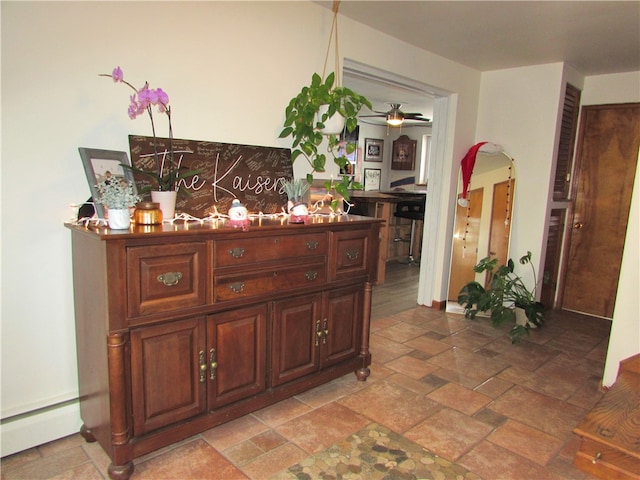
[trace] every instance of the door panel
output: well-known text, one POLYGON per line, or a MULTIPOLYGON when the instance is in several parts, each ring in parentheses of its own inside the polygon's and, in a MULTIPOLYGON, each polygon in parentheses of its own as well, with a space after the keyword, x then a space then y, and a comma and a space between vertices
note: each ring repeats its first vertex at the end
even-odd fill
POLYGON ((356 356, 359 352, 361 335, 359 330, 361 314, 360 307, 362 303, 362 287, 359 285, 325 292, 325 298, 324 315, 322 328, 323 334, 321 345, 322 357, 320 366, 324 367, 356 356))
POLYGON ((458 294, 462 287, 475 279, 474 267, 478 261, 478 245, 480 225, 482 210, 483 188, 468 191, 469 206, 465 207, 461 206, 456 202, 455 228, 452 245, 452 258, 457 260, 451 264, 449 287, 448 291, 449 301, 457 302, 458 294))
POLYGON ((265 389, 266 379, 265 367, 266 363, 266 332, 267 310, 266 303, 255 306, 212 315, 208 316, 208 341, 207 360, 208 364, 207 377, 210 387, 209 410, 258 393, 265 389))
POLYGON ((321 294, 312 294, 274 302, 274 317, 272 337, 273 352, 271 356, 272 360, 272 368, 271 383, 273 387, 314 372, 319 368, 319 354, 320 336, 316 334, 321 331, 321 294))
POLYGON ((171 323, 131 330, 131 359, 134 435, 139 435, 193 416, 205 411, 206 403, 206 381, 201 375, 199 365, 205 349, 205 330, 203 318, 195 318, 171 323))
POLYGON ((509 181, 497 183, 494 186, 492 208, 489 243, 489 255, 498 259, 498 265, 506 265, 508 258, 511 226, 514 180, 509 181))
POLYGON ((562 308, 601 317, 612 318, 614 308, 631 197, 640 143, 640 104, 622 104, 618 105, 588 106, 583 108, 579 137, 577 162, 578 176, 575 186, 575 205, 565 275, 562 308))

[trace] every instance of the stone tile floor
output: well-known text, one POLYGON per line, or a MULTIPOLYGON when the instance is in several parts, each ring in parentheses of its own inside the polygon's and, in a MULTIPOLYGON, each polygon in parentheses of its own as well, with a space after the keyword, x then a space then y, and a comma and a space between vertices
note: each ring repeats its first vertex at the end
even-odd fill
MULTIPOLYGON (((486 480, 584 480, 593 478, 571 465, 580 442, 571 430, 602 396, 600 389, 610 325, 608 321, 567 313, 550 312, 545 328, 535 330, 523 344, 511 345, 504 330, 498 330, 481 321, 471 322, 458 315, 418 306, 397 314, 373 320, 371 343, 373 363, 368 381, 359 383, 351 373, 320 387, 205 432, 136 460, 132 480, 143 479, 268 479, 375 423, 486 480)), ((2 459, 1 480, 26 479, 106 479, 109 458, 97 443, 88 444, 77 434, 2 459)))

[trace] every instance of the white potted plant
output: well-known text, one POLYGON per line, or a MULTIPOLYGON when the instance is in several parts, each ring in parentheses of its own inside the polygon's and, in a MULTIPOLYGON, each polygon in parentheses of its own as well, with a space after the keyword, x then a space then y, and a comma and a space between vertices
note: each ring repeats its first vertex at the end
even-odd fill
POLYGON ((96 185, 98 191, 99 197, 96 201, 104 205, 107 209, 107 218, 110 229, 128 229, 130 224, 130 209, 136 205, 140 200, 139 195, 135 192, 133 184, 117 177, 109 177, 96 185))
POLYGON ((305 201, 305 196, 309 190, 310 186, 308 182, 304 179, 292 179, 284 183, 284 188, 288 197, 287 210, 289 214, 288 223, 307 223, 309 215, 307 205, 305 201))

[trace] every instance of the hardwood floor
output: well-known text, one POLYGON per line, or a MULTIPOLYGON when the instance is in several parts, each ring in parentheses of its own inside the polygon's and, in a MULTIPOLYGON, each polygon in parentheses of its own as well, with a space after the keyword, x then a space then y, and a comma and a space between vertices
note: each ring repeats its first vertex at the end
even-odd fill
POLYGON ((411 265, 394 262, 388 262, 386 268, 385 282, 382 285, 374 287, 372 302, 372 312, 371 316, 372 320, 382 318, 413 308, 417 306, 417 298, 419 275, 419 265, 411 265))

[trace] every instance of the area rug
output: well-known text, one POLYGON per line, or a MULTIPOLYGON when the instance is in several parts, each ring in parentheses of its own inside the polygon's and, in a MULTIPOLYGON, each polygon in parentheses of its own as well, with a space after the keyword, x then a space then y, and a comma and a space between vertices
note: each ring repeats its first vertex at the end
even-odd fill
POLYGON ((381 425, 372 422, 369 426, 321 452, 313 455, 274 476, 271 480, 428 480, 481 480, 480 477, 457 465, 429 452, 422 447, 381 425))

